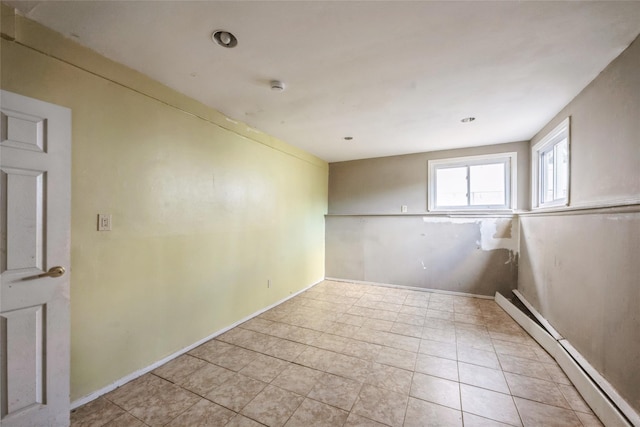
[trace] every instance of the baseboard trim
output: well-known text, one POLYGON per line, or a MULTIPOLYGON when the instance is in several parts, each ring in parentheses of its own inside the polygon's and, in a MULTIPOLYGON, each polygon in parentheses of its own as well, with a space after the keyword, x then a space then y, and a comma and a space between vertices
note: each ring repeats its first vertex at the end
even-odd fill
MULTIPOLYGON (((606 427, 625 427, 640 426, 640 419, 633 409, 627 404, 626 410, 616 405, 616 399, 611 396, 615 395, 618 399, 622 399, 612 387, 608 390, 603 391, 594 379, 589 375, 590 371, 596 372, 594 368, 572 347, 574 353, 567 351, 567 346, 571 346, 566 339, 556 340, 545 330, 531 319, 501 294, 496 293, 495 302, 501 307, 541 345, 556 361, 593 411, 606 427)), ((537 319, 541 315, 534 310, 532 312, 537 319)))
POLYGON ((364 281, 338 278, 326 277, 325 280, 349 283, 372 285, 377 286, 411 290, 443 294, 458 296, 471 297, 476 298, 493 300, 495 298, 491 296, 482 295, 467 293, 434 289, 392 284, 376 282, 364 281))
POLYGON ((83 397, 71 402, 71 410, 75 409, 98 398, 103 395, 141 376, 182 355, 204 343, 253 318, 289 300, 315 286, 326 279, 320 279, 314 283, 266 307, 251 314, 224 328, 219 330, 208 336, 156 362, 119 379, 111 384, 83 397))

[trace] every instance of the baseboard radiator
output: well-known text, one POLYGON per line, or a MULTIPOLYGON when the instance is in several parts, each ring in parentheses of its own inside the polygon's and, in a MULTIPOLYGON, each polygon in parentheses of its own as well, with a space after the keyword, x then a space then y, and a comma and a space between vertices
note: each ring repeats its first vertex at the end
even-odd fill
POLYGON ((535 321, 509 300, 499 293, 495 294, 495 301, 547 351, 556 361, 604 425, 608 427, 616 427, 620 426, 629 427, 640 427, 640 416, 599 373, 575 348, 552 327, 549 323, 524 297, 521 293, 515 290, 514 294, 531 313, 535 317, 535 321))

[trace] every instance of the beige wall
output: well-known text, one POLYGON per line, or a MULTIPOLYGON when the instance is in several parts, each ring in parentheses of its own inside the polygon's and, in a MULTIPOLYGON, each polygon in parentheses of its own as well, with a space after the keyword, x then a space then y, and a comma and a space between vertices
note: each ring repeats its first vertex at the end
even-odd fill
POLYGON ((640 150, 640 40, 636 41, 615 60, 532 140, 533 145, 566 116, 571 116, 571 171, 570 210, 521 215, 521 248, 518 289, 550 322, 618 391, 636 411, 640 413, 640 310, 640 150), (612 206, 605 209, 595 209, 601 206, 612 206))
POLYGON ((72 109, 72 250, 71 273, 72 345, 71 378, 72 400, 78 399, 167 356, 323 278, 324 274, 324 216, 327 208, 327 163, 241 124, 228 123, 221 114, 164 87, 131 70, 111 62, 19 16, 13 23, 9 9, 3 7, 3 32, 17 41, 2 40, 1 88, 72 109), (113 214, 113 232, 96 232, 96 214, 113 214))
POLYGON ((480 147, 333 163, 329 172, 329 214, 326 221, 326 277, 400 285, 492 296, 498 291, 508 292, 517 286, 518 221, 510 215, 469 214, 462 218, 439 214, 427 213, 427 165, 429 160, 477 155, 516 152, 518 157, 518 208, 528 208, 529 145, 526 141, 480 147), (408 214, 400 214, 402 204, 408 206, 408 214))

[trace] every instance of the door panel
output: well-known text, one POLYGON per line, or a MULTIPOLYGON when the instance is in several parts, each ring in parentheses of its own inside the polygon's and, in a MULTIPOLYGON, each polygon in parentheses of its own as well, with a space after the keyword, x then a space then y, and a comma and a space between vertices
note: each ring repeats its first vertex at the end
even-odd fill
POLYGON ((0 316, 0 326, 3 332, 2 348, 6 351, 1 357, 6 361, 7 381, 6 398, 2 400, 1 411, 3 417, 16 413, 31 406, 45 403, 43 399, 43 387, 45 379, 43 374, 44 358, 43 350, 45 345, 43 329, 44 316, 44 306, 35 306, 4 313, 0 316))
POLYGON ((34 272, 44 270, 44 214, 43 210, 45 203, 43 180, 44 180, 44 171, 37 171, 3 168, 1 172, 2 187, 6 195, 6 204, 3 203, 3 212, 6 219, 2 225, 2 241, 2 267, 0 272, 8 271, 13 272, 23 269, 30 269, 34 272))
POLYGON ((0 95, 0 275, 0 423, 3 427, 26 426, 67 426, 69 422, 69 292, 70 248, 70 151, 71 113, 68 109, 1 90, 0 95), (54 266, 62 266, 68 272, 62 276, 44 275, 54 266))

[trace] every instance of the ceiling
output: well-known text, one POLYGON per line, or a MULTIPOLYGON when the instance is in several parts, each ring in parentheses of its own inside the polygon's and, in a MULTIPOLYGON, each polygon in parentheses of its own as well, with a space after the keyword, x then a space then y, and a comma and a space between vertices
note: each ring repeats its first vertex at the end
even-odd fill
POLYGON ((195 1, 8 1, 26 16, 215 109, 229 117, 284 140, 330 162, 528 140, 552 118, 640 34, 640 2, 599 2, 369 1, 195 1), (211 33, 222 28, 235 34, 239 44, 230 50, 212 43, 211 33), (287 84, 284 92, 272 92, 268 81, 278 78, 287 84), (477 120, 462 124, 461 119, 472 115, 477 120))

